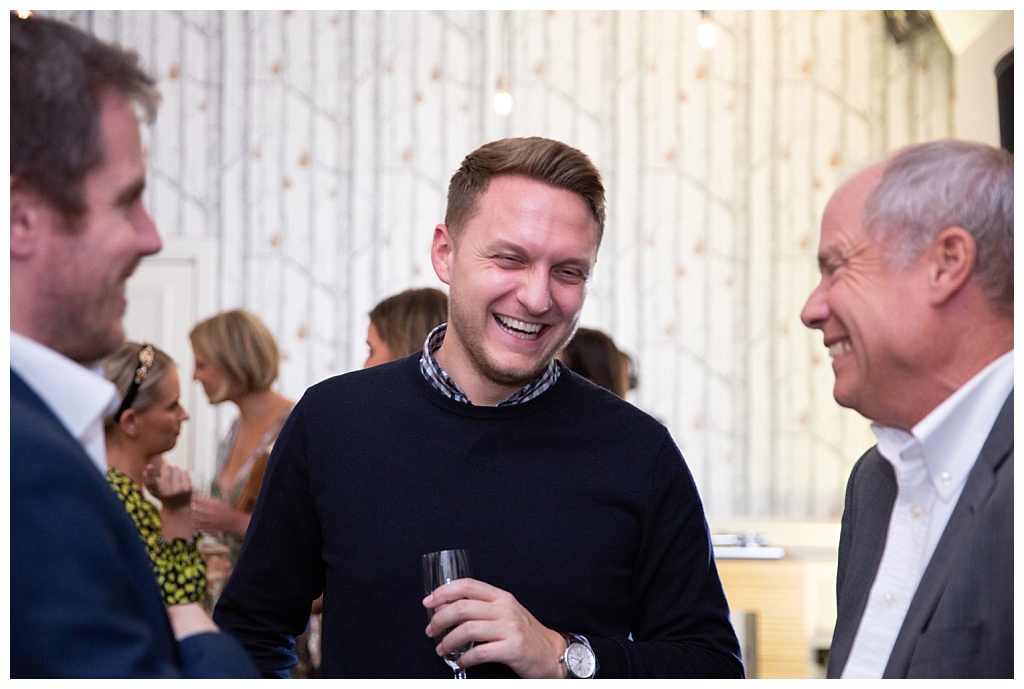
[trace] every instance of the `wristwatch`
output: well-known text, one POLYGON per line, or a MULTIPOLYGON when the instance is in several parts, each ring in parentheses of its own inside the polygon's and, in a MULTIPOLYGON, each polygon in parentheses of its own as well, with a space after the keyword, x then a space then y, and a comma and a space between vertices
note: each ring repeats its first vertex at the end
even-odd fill
POLYGON ((567 678, 576 679, 589 679, 594 677, 598 669, 598 662, 589 642, 584 636, 575 634, 563 634, 567 644, 566 650, 559 658, 559 663, 564 663, 567 669, 567 678))

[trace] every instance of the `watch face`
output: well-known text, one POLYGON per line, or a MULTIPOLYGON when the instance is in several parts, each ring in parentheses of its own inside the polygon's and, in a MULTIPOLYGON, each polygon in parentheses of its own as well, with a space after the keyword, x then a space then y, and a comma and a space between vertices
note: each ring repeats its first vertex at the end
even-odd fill
POLYGON ((577 677, 582 678, 588 678, 593 675, 595 667, 595 658, 593 652, 583 644, 579 643, 571 643, 568 647, 566 654, 566 663, 571 672, 577 677))

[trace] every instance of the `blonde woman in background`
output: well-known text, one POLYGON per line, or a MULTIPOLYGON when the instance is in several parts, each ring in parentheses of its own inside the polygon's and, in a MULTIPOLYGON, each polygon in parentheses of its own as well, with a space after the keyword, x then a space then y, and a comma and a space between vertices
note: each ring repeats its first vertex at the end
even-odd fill
POLYGON ((115 384, 122 401, 117 411, 105 419, 105 436, 108 468, 105 477, 126 508, 147 547, 165 605, 204 602, 207 584, 205 563, 197 548, 191 505, 192 484, 187 472, 163 461, 162 454, 174 448, 183 423, 190 416, 180 403, 180 387, 177 366, 166 353, 147 343, 127 342, 103 361, 104 376, 115 384), (161 502, 160 509, 144 496, 143 486, 161 502))
POLYGON ((211 404, 233 402, 240 412, 218 447, 215 474, 210 487, 210 497, 196 497, 192 503, 196 527, 202 532, 222 535, 230 550, 230 559, 234 562, 251 517, 268 459, 279 432, 294 405, 292 400, 270 388, 278 376, 280 355, 275 339, 264 323, 255 314, 243 309, 235 309, 218 314, 196 324, 190 333, 195 363, 193 378, 201 383, 211 404))

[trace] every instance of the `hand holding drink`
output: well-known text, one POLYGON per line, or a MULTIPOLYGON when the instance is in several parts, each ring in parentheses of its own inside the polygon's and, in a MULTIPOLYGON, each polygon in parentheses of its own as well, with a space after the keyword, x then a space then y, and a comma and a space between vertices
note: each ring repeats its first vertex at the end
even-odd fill
MULTIPOLYGON (((428 595, 437 588, 457 579, 472 576, 471 568, 467 551, 460 549, 453 549, 423 554, 424 593, 428 595)), ((456 679, 466 679, 466 673, 459 665, 459 657, 473 646, 471 642, 448 654, 444 658, 445 662, 452 668, 456 679)), ((434 610, 427 608, 428 620, 432 618, 434 610)))

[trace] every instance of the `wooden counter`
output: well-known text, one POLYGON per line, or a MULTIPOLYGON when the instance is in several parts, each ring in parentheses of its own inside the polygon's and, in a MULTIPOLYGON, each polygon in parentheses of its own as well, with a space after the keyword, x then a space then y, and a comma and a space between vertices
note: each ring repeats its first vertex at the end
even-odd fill
POLYGON ((747 671, 750 678, 805 678, 821 676, 814 655, 823 635, 831 634, 827 596, 834 596, 835 563, 828 560, 801 559, 788 556, 775 560, 737 559, 717 559, 717 566, 728 601, 734 616, 747 612, 754 614, 754 672, 747 671))

